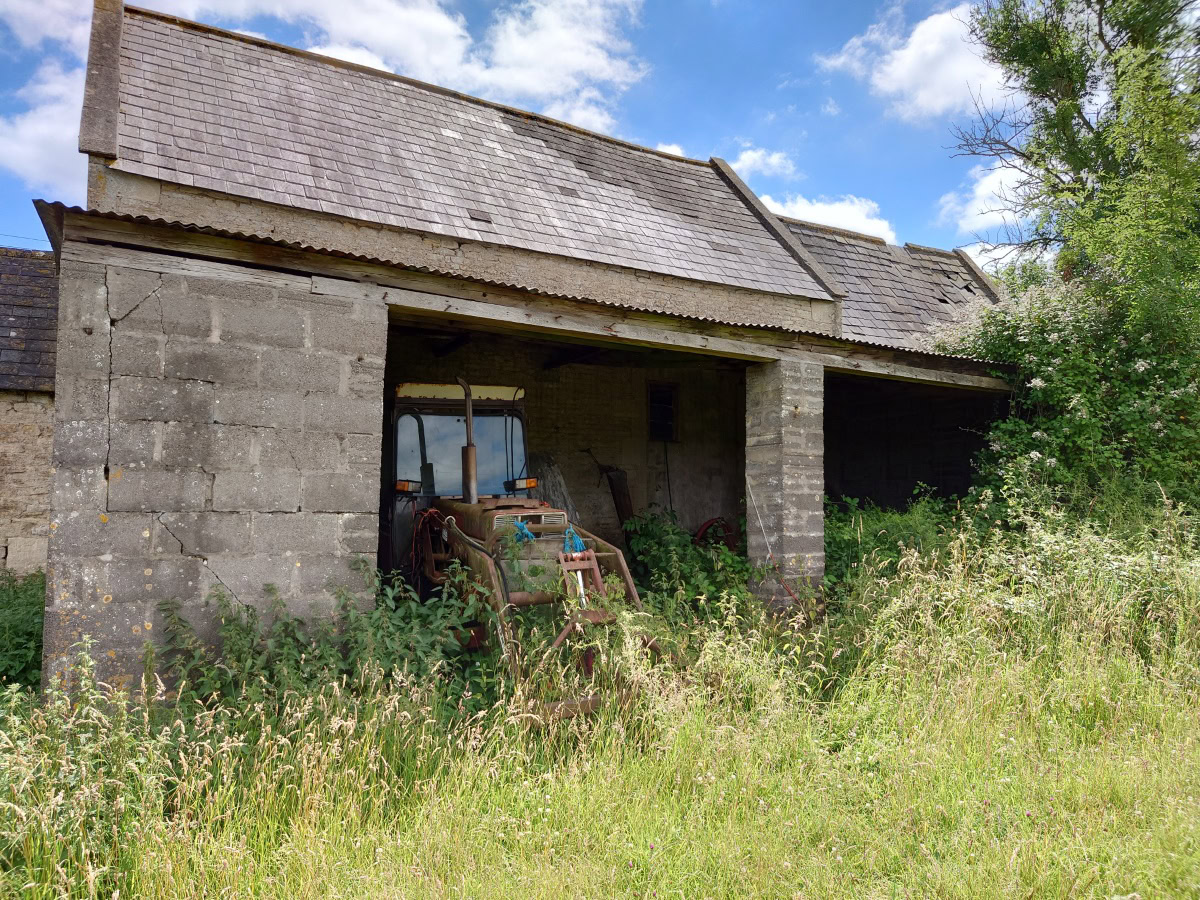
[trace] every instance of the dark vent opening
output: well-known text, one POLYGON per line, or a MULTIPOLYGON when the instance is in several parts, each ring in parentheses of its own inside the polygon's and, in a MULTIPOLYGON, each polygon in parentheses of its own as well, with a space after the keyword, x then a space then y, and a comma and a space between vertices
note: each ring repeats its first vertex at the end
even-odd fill
POLYGON ((677 440, 677 418, 676 414, 678 393, 678 384, 651 381, 647 386, 647 423, 649 440, 654 441, 672 442, 677 440))

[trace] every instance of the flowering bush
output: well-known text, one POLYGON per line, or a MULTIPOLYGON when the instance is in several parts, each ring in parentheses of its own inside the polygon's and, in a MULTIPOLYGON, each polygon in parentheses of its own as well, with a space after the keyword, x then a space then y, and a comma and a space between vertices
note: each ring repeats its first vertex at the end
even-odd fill
POLYGON ((998 484, 1018 469, 1035 481, 1085 495, 1115 476, 1157 483, 1175 497, 1192 502, 1200 500, 1200 487, 1194 478, 1194 464, 1200 457, 1200 337, 1190 330, 1136 315, 1125 303, 1100 297, 1083 285, 1050 281, 1027 288, 1018 298, 983 313, 970 334, 958 341, 954 349, 1014 365, 1012 415, 994 426, 980 462, 985 483, 998 484))

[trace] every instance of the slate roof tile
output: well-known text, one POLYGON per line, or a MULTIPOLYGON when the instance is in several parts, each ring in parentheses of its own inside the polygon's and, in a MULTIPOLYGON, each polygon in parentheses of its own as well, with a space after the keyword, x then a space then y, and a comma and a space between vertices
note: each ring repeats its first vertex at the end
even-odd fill
POLYGON ((126 8, 122 31, 117 169, 280 204, 469 239, 581 258, 669 275, 794 296, 829 299, 828 293, 759 222, 749 207, 709 164, 675 158, 427 85, 358 68, 162 15, 126 8), (490 212, 494 221, 484 229, 467 217, 469 208, 490 212), (711 244, 737 248, 736 265, 711 244))
POLYGON ((0 364, 0 390, 14 390, 53 391, 56 341, 58 296, 56 268, 53 253, 0 247, 0 364))
POLYGON ((874 237, 785 218, 784 223, 814 257, 839 278, 849 294, 842 301, 842 337, 876 341, 901 348, 924 349, 931 329, 953 322, 971 303, 998 301, 994 287, 977 276, 974 270, 958 254, 909 244, 904 247, 892 246, 874 237))

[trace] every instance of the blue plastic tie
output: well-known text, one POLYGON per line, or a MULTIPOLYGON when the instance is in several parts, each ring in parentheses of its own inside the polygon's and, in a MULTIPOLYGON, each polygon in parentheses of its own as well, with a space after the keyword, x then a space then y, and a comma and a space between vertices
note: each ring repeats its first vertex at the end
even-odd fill
POLYGON ((581 553, 586 550, 586 546, 582 540, 575 531, 573 526, 568 526, 564 536, 564 553, 581 553))

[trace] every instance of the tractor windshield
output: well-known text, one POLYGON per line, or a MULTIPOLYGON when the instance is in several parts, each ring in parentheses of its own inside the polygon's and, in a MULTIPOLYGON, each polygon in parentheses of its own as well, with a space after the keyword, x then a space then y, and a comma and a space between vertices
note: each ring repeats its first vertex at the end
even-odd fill
MULTIPOLYGON (((395 459, 397 480, 420 482, 422 496, 460 496, 462 492, 461 448, 465 442, 465 420, 463 414, 409 411, 399 415, 396 425, 395 459)), ((526 474, 525 439, 521 417, 510 412, 492 412, 476 409, 474 416, 474 441, 476 445, 478 492, 479 496, 507 494, 504 482, 524 478, 526 474)))

